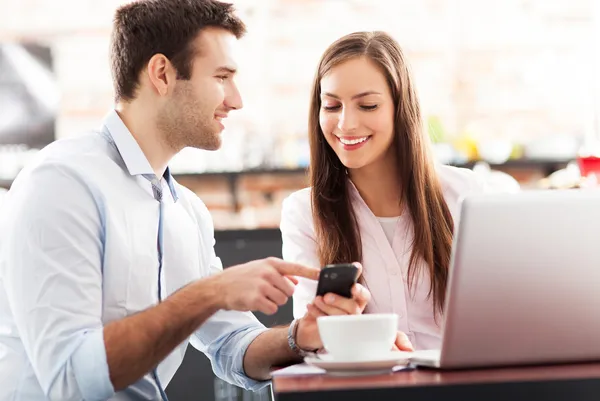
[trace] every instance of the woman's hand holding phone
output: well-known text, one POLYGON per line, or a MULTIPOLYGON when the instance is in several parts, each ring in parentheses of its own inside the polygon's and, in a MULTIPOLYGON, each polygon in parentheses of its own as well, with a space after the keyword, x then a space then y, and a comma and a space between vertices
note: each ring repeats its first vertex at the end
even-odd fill
MULTIPOLYGON (((371 297, 370 293, 366 288, 356 281, 362 273, 362 265, 357 262, 352 264, 359 270, 351 269, 356 272, 349 283, 347 277, 326 275, 324 271, 331 267, 325 267, 319 279, 317 294, 323 294, 316 296, 313 302, 307 305, 307 313, 299 322, 298 328, 297 343, 302 349, 318 349, 322 348, 322 343, 318 335, 317 324, 316 320, 319 316, 362 314, 371 297), (351 294, 351 299, 345 296, 351 294), (341 279, 336 283, 337 279, 341 279), (327 290, 336 291, 331 292, 327 290)), ((335 271, 333 268, 330 273, 335 271)))
POLYGON ((316 318, 320 316, 354 314, 362 314, 371 297, 370 292, 363 286, 359 283, 355 283, 351 290, 352 298, 346 298, 337 294, 332 293, 328 293, 324 296, 317 296, 312 303, 307 305, 307 312, 316 318))
MULTIPOLYGON (((362 266, 358 263, 353 263, 352 266, 335 265, 322 269, 319 279, 317 295, 312 303, 307 305, 307 314, 299 321, 297 341, 298 345, 305 349, 321 349, 322 345, 318 332, 316 319, 320 316, 362 314, 371 297, 370 293, 366 288, 356 281, 362 273, 362 266), (348 275, 349 270, 354 270, 356 274, 348 275)), ((393 349, 403 351, 414 351, 414 347, 405 333, 398 331, 393 349)))
POLYGON ((357 281, 362 273, 362 265, 356 261, 355 263, 343 265, 330 265, 323 268, 320 273, 316 296, 313 302, 307 306, 307 311, 315 318, 328 315, 361 314, 372 297, 369 291, 357 281))

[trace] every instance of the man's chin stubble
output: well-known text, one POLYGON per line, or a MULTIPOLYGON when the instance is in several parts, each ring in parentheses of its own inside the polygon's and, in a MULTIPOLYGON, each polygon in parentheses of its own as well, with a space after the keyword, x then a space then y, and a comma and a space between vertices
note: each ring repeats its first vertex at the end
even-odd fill
POLYGON ((210 138, 213 140, 209 141, 193 141, 195 142, 189 144, 188 146, 203 150, 210 151, 214 151, 219 150, 222 146, 222 140, 219 138, 210 138))

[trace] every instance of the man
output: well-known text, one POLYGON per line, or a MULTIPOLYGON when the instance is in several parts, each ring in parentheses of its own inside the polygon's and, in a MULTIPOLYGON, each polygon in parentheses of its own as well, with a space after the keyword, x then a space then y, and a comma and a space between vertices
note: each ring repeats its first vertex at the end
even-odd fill
MULTIPOLYGON (((299 361, 304 351, 321 348, 314 314, 283 328, 265 329, 249 311, 273 313, 293 295, 295 276, 317 279, 317 270, 271 258, 223 269, 214 252, 214 229, 207 208, 193 193, 175 182, 167 166, 172 157, 186 145, 215 151, 221 145, 222 120, 243 104, 234 82, 236 67, 232 52, 232 45, 246 30, 229 5, 211 0, 143 0, 121 7, 115 15, 111 54, 117 108, 109 113, 100 130, 50 144, 20 174, 3 203, 0 222, 0 400, 166 400, 164 389, 181 363, 189 341, 210 358, 216 375, 250 390, 262 386, 273 366, 299 361)), ((368 302, 369 292, 356 285, 353 299, 334 299, 330 313, 360 313, 368 302)))

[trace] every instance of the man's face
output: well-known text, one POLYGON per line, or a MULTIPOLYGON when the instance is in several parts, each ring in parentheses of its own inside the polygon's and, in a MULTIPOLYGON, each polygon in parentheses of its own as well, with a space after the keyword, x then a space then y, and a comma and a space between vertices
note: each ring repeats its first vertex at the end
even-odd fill
POLYGON ((178 149, 185 147, 191 147, 208 150, 218 150, 221 145, 221 133, 224 128, 222 121, 232 109, 239 109, 243 106, 241 97, 234 81, 235 74, 237 67, 233 57, 234 49, 237 39, 232 33, 220 28, 205 28, 194 41, 194 45, 199 54, 194 58, 190 80, 177 80, 172 94, 159 113, 158 124, 166 139, 173 148, 178 149))

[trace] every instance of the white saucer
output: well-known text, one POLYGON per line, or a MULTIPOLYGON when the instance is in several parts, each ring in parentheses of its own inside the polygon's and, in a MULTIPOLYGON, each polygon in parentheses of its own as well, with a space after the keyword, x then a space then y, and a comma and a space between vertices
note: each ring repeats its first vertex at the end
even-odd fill
POLYGON ((330 374, 341 375, 371 374, 388 373, 398 366, 405 366, 409 364, 409 359, 412 353, 400 351, 390 351, 389 355, 367 360, 343 360, 337 359, 329 354, 320 354, 317 356, 309 356, 304 359, 307 364, 315 366, 325 370, 330 374))

